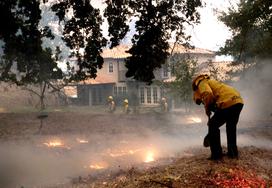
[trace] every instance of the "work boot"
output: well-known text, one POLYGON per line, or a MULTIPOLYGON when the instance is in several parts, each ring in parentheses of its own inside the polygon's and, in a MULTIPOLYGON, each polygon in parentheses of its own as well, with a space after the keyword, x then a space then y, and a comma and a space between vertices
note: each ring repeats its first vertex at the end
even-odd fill
POLYGON ((216 160, 221 160, 223 158, 223 154, 222 153, 220 154, 215 154, 217 155, 212 154, 208 159, 209 160, 218 161, 216 160))
POLYGON ((210 141, 208 133, 204 138, 203 145, 205 147, 209 147, 210 145, 210 141))
POLYGON ((230 148, 232 149, 228 149, 227 156, 230 158, 234 159, 238 159, 238 152, 237 148, 230 148))

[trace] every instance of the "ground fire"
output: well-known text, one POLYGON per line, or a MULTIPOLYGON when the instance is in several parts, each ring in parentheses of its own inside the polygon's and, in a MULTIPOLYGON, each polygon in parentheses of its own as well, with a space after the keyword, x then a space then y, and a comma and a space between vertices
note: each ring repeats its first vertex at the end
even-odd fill
POLYGON ((84 144, 89 143, 88 140, 78 138, 76 139, 78 143, 84 144))
POLYGON ((249 187, 247 188, 254 187, 263 188, 267 187, 267 185, 265 181, 262 177, 258 176, 257 176, 255 172, 246 170, 238 167, 237 167, 233 169, 227 169, 224 171, 219 173, 215 173, 212 177, 207 178, 207 182, 204 183, 207 185, 215 185, 224 188, 230 188, 235 187, 240 188, 244 188, 249 187))
POLYGON ((154 152, 150 150, 151 151, 147 151, 146 156, 144 162, 147 163, 155 161, 154 156, 154 152))
POLYGON ((50 142, 45 142, 44 144, 49 147, 62 147, 65 145, 59 141, 48 141, 50 142))
POLYGON ((107 166, 108 165, 104 164, 100 163, 102 164, 91 164, 89 167, 89 168, 97 170, 99 170, 107 168, 107 166))
POLYGON ((51 140, 47 142, 42 143, 45 145, 49 148, 60 148, 69 149, 67 150, 71 149, 71 147, 64 144, 65 143, 60 140, 51 140))
POLYGON ((114 150, 113 151, 109 150, 108 154, 112 157, 119 157, 128 155, 132 155, 136 153, 141 151, 141 149, 133 149, 135 150, 130 149, 128 150, 122 150, 118 151, 114 150))
MULTIPOLYGON (((8 176, 24 180, 21 184, 30 186, 54 184, 53 188, 58 188, 59 181, 67 182, 64 187, 69 187, 71 183, 67 177, 76 177, 80 175, 84 179, 85 185, 79 182, 74 186, 91 187, 112 187, 116 184, 122 187, 124 182, 132 187, 159 187, 157 182, 164 183, 170 182, 177 187, 185 187, 207 185, 221 186, 234 184, 234 180, 237 181, 235 185, 257 185, 261 187, 264 180, 266 187, 271 184, 271 162, 272 156, 270 149, 258 149, 270 145, 271 131, 270 121, 254 122, 242 122, 239 127, 238 138, 240 142, 241 151, 240 160, 231 160, 225 157, 221 163, 213 163, 207 160, 209 150, 202 148, 202 140, 207 130, 206 123, 196 123, 192 126, 187 126, 187 115, 182 116, 174 122, 169 121, 169 116, 162 117, 141 115, 133 116, 86 115, 78 114, 81 124, 76 124, 64 117, 66 128, 77 130, 76 134, 59 135, 57 131, 64 128, 56 127, 53 133, 33 137, 31 141, 24 141, 25 148, 20 144, 13 144, 6 149, 5 142, 1 144, 0 150, 5 161, 11 161, 32 176, 16 174, 17 170, 8 176), (48 173, 40 174, 40 169, 48 169, 48 173), (241 171, 254 173, 250 176, 244 173, 238 175, 241 171), (144 120, 140 123, 135 121, 134 118, 140 118, 144 120), (21 158, 10 158, 14 153, 21 158), (123 131, 113 133, 113 128, 123 131), (245 134, 253 136, 246 139, 245 134), (43 181, 43 176, 50 177, 51 182, 48 177, 43 181), (94 123, 86 127, 90 121, 94 123), (25 158, 30 163, 25 163, 25 158), (103 127, 106 121, 107 127, 103 127), (245 147, 251 145, 256 147, 245 147), (13 150, 9 150, 12 145, 13 150), (126 126, 129 122, 130 126, 126 126), (264 138, 268 139, 264 142, 264 138), (135 179, 139 181, 131 181, 135 179), (118 124, 111 123, 118 122, 118 124)), ((47 120, 48 131, 54 127, 57 116, 47 120)), ((17 130, 26 128, 17 126, 13 135, 18 134, 17 130)), ((27 119, 23 114, 21 119, 27 119)), ((19 116, 11 118, 16 120, 19 116)), ((18 184, 21 182, 13 180, 18 184)))
POLYGON ((201 118, 197 117, 192 117, 189 119, 196 123, 201 123, 202 122, 201 118))

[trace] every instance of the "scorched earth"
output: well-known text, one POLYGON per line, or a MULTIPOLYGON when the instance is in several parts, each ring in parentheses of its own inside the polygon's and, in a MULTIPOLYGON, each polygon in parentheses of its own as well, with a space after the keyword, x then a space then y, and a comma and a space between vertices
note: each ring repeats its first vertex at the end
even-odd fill
MULTIPOLYGON (((38 132, 40 122, 37 118, 38 113, 0 113, 0 137, 1 141, 0 154, 0 187, 31 187, 54 188, 79 187, 83 188, 94 187, 218 187, 272 187, 272 136, 271 119, 251 121, 241 120, 238 126, 238 143, 240 154, 239 160, 224 157, 222 161, 215 162, 207 160, 209 156, 209 149, 202 147, 203 138, 207 132, 206 118, 195 113, 186 114, 181 112, 177 113, 163 114, 152 112, 141 114, 132 114, 126 115, 120 114, 69 112, 57 111, 59 112, 50 112, 44 121, 42 131, 38 132)), ((226 139, 224 126, 221 130, 222 145, 226 147, 226 139)))

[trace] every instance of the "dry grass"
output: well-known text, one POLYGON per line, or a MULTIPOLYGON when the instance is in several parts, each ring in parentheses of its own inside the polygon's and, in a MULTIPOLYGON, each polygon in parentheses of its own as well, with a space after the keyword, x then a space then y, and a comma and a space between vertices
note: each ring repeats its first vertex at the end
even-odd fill
MULTIPOLYGON (((227 179, 231 179, 231 173, 240 170, 251 173, 265 182, 267 187, 272 186, 272 151, 267 149, 263 149, 256 147, 246 147, 240 148, 240 156, 239 160, 235 160, 224 157, 222 161, 218 162, 208 161, 209 150, 201 148, 201 142, 199 147, 192 147, 178 154, 174 157, 160 159, 152 164, 146 163, 127 169, 121 169, 118 171, 106 171, 97 176, 93 176, 87 175, 79 178, 75 177, 70 183, 61 185, 51 186, 55 188, 70 187, 76 188, 105 187, 125 187, 130 188, 135 187, 142 188, 149 187, 153 188, 162 187, 170 187, 174 188, 183 187, 223 187, 216 185, 219 176, 227 179)), ((0 139, 2 142, 7 141, 24 141, 28 140, 34 136, 38 138, 43 136, 70 135, 82 134, 90 136, 99 135, 106 140, 113 137, 117 138, 123 134, 145 134, 147 130, 151 133, 156 132, 174 134, 179 130, 182 135, 182 126, 171 123, 173 117, 171 114, 163 116, 157 113, 132 114, 128 115, 122 114, 120 110, 114 114, 105 113, 105 108, 102 106, 95 109, 88 107, 78 107, 56 108, 49 109, 48 114, 48 118, 44 120, 44 127, 41 133, 37 135, 39 124, 38 113, 29 112, 13 113, 0 113, 0 139)), ((271 141, 271 121, 243 123, 240 128, 243 134, 250 134, 254 138, 265 138, 271 141)), ((247 181, 246 176, 242 177, 247 181)), ((143 139, 147 135, 142 135, 143 139)), ((260 183, 257 187, 261 187, 260 183)))

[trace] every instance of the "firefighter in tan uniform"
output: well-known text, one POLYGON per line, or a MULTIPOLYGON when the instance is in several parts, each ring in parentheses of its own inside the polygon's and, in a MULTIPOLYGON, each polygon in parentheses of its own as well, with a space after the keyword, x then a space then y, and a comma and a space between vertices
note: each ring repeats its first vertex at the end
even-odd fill
POLYGON ((165 97, 162 97, 161 102, 161 110, 163 113, 167 113, 168 111, 168 105, 167 101, 165 97))
POLYGON ((113 113, 114 112, 116 108, 115 103, 112 96, 109 96, 108 99, 108 109, 110 113, 113 113))
POLYGON ((227 143, 227 148, 228 150, 227 155, 232 158, 237 158, 238 156, 236 129, 239 119, 240 113, 243 107, 243 100, 240 95, 238 91, 232 87, 218 81, 212 79, 207 75, 198 75, 193 81, 192 85, 194 93, 194 100, 199 106, 202 102, 204 104, 206 113, 209 118, 208 125, 208 136, 211 153, 211 160, 217 160, 222 158, 222 151, 220 137, 220 131, 219 127, 226 123, 227 143), (212 112, 214 112, 213 116, 210 118, 212 112))
POLYGON ((130 112, 129 108, 129 104, 128 99, 125 99, 123 103, 123 109, 124 113, 128 114, 130 112))

